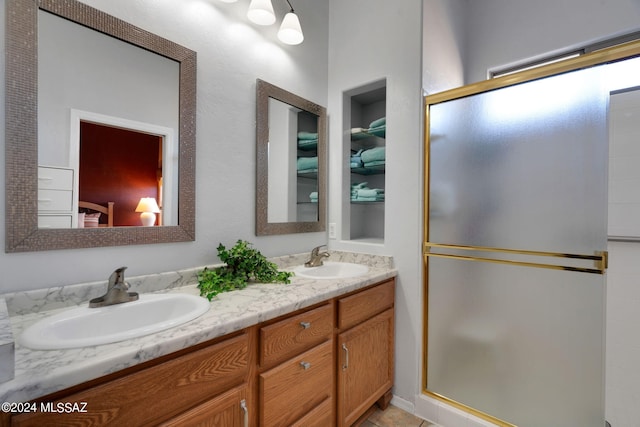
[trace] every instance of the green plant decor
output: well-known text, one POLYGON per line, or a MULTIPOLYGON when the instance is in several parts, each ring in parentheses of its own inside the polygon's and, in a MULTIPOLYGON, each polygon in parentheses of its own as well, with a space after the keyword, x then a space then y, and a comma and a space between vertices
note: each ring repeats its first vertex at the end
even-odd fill
POLYGON ((198 287, 200 291, 200 295, 205 297, 210 301, 219 293, 245 288, 249 281, 264 283, 290 283, 290 278, 295 273, 278 270, 276 264, 269 261, 257 250, 251 247, 251 243, 239 239, 235 245, 229 250, 221 243, 217 248, 219 259, 227 265, 211 269, 207 268, 198 273, 198 287))

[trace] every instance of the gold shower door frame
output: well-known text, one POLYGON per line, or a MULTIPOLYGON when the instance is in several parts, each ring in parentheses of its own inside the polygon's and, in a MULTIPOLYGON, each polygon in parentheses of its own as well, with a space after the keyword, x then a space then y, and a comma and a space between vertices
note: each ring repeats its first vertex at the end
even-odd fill
POLYGON ((425 96, 424 169, 423 246, 423 326, 422 377, 421 388, 423 394, 450 405, 465 412, 503 427, 517 427, 512 424, 429 390, 427 382, 428 328, 428 314, 429 288, 428 277, 429 257, 437 257, 472 261, 489 262, 599 274, 604 274, 608 264, 607 253, 603 252, 592 254, 569 254, 550 252, 540 252, 515 249, 504 249, 443 244, 439 242, 431 242, 429 238, 430 144, 430 106, 443 102, 478 94, 568 72, 640 56, 640 41, 634 41, 582 55, 577 57, 528 70, 476 83, 431 95, 425 96), (513 257, 515 259, 496 259, 473 256, 473 251, 491 252, 513 257), (542 262, 519 261, 517 257, 531 255, 542 258, 542 262), (576 266, 573 260, 586 261, 591 265, 576 266), (471 255, 460 255, 461 250, 464 254, 468 250, 471 255))

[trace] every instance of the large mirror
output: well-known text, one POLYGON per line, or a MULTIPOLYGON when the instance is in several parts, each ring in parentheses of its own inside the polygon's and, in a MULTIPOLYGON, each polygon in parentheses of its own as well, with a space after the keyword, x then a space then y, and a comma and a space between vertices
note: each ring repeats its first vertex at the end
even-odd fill
POLYGON ((11 252, 186 241, 195 240, 195 131, 196 53, 190 50, 77 1, 33 0, 7 0, 6 55, 6 251, 11 252), (143 226, 142 217, 156 214, 152 221, 143 226))
POLYGON ((256 184, 256 235, 284 234, 324 231, 326 227, 326 108, 259 79, 256 83, 257 105, 256 138, 257 165, 256 184))

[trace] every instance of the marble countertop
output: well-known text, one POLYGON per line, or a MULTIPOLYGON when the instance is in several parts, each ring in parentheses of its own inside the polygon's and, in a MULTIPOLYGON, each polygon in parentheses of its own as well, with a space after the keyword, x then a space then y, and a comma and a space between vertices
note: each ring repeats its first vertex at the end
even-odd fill
MULTIPOLYGON (((0 402, 24 402, 194 345, 211 339, 216 338, 396 276, 397 272, 390 257, 336 252, 332 252, 331 260, 366 264, 370 267, 368 273, 362 276, 337 280, 315 280, 292 276, 291 284, 253 284, 242 290, 220 294, 211 301, 211 307, 207 313, 192 321, 174 328, 138 338, 110 344, 65 350, 30 350, 15 342, 15 374, 13 379, 0 384, 0 402)), ((42 318, 65 309, 60 300, 62 295, 66 295, 73 305, 82 305, 106 287, 103 283, 75 287, 73 291, 58 289, 41 291, 41 297, 23 294, 0 295, 6 299, 9 310, 10 327, 14 337, 18 337, 25 328, 42 318)), ((170 274, 159 280, 157 276, 129 280, 133 291, 183 292, 198 295, 196 269, 185 274, 179 272, 180 281, 170 274), (163 282, 156 290, 149 282, 163 282)), ((273 259, 279 267, 285 269, 301 263, 300 255, 273 259)))

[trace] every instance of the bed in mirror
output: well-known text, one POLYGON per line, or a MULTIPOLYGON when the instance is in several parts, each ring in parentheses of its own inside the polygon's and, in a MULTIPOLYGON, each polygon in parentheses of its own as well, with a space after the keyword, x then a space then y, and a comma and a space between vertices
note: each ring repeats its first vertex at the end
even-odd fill
POLYGON ((195 141, 196 52, 74 0, 7 0, 6 47, 6 239, 5 252, 13 252, 188 241, 195 239, 195 141), (83 227, 81 201, 106 206, 113 202, 113 215, 104 215, 100 227, 83 227), (142 227, 137 207, 140 199, 152 197, 159 206, 154 227, 142 227))
POLYGON ((257 105, 256 136, 257 167, 256 176, 256 235, 286 234, 325 231, 326 224, 326 108, 262 80, 258 79, 256 83, 256 101, 257 105))

